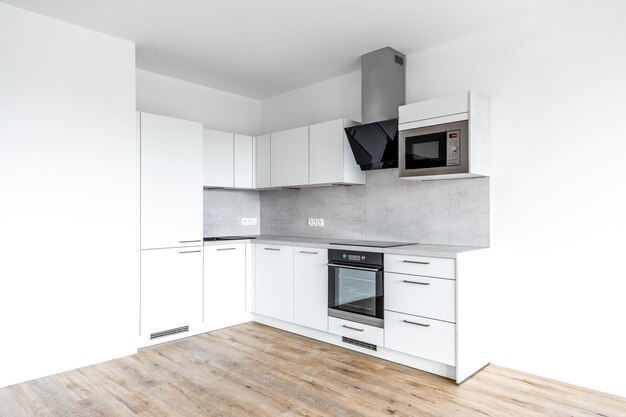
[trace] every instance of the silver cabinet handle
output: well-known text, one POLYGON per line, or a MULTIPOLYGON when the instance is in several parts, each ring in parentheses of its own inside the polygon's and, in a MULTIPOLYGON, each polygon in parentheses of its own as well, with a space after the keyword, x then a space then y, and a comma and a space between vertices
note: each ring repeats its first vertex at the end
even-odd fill
POLYGON ((344 328, 356 331, 362 332, 365 330, 363 329, 356 328, 346 325, 341 326, 344 327, 344 328))
POLYGON ((299 253, 306 254, 317 254, 320 252, 306 251, 299 251, 299 253))
POLYGON ((179 254, 198 253, 202 252, 200 251, 202 250, 193 250, 191 251, 179 251, 179 254))
POLYGON ((429 285, 431 284, 427 282, 421 282, 408 280, 403 280, 402 282, 411 284, 424 285, 426 286, 429 285))
POLYGON ((236 248, 232 247, 230 248, 218 248, 215 250, 219 251, 223 251, 236 250, 236 248))
POLYGON ((428 265, 431 263, 429 262, 423 261, 419 261, 403 260, 404 263, 410 263, 415 264, 428 265))
POLYGON ((403 320, 403 322, 409 324, 416 325, 424 327, 430 327, 430 324, 427 324, 416 322, 411 321, 407 320, 403 320))
POLYGON ((282 249, 278 248, 270 248, 266 247, 263 249, 273 251, 279 251, 282 249))
POLYGON ((359 267, 330 263, 326 264, 330 267, 343 268, 357 270, 369 271, 374 272, 378 272, 382 270, 382 268, 375 268, 359 267))
POLYGON ((182 241, 179 241, 179 243, 198 243, 203 241, 201 240, 186 240, 182 241))

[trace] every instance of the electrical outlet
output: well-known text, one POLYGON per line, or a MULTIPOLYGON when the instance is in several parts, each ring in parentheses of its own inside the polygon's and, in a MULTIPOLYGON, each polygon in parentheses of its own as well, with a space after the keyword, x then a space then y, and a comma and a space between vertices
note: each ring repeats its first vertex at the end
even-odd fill
POLYGON ((257 218, 242 218, 241 221, 241 225, 244 226, 252 226, 257 225, 257 218))
POLYGON ((308 227, 315 227, 315 223, 316 219, 313 218, 309 218, 308 221, 308 227))
POLYGON ((320 227, 324 227, 324 220, 323 218, 319 218, 318 220, 317 218, 317 226, 320 227))
POLYGON ((309 227, 323 227, 324 225, 324 219, 320 218, 309 218, 307 223, 309 227))

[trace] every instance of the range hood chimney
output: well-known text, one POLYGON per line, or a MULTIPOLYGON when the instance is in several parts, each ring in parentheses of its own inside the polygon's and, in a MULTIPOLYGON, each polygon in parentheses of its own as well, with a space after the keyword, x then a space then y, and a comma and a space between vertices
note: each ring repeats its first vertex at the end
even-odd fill
POLYGON ((389 47, 387 47, 361 56, 362 86, 362 120, 363 124, 345 129, 348 139, 356 160, 362 170, 368 170, 398 167, 398 106, 405 105, 405 55, 389 47))

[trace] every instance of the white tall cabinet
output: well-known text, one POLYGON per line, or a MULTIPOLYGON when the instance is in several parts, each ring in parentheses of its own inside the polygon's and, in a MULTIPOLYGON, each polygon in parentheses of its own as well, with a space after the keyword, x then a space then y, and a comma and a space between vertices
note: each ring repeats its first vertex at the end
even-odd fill
POLYGON ((202 163, 203 124, 140 112, 139 121, 141 176, 141 279, 140 346, 166 341, 199 329, 202 323, 202 249, 203 227, 202 163))

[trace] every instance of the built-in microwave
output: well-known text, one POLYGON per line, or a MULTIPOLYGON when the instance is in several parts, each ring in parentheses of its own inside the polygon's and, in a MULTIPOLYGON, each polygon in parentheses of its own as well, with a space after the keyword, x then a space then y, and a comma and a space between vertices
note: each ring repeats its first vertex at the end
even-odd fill
POLYGON ((468 120, 425 127, 420 127, 401 131, 399 137, 399 161, 400 177, 410 177, 418 175, 466 174, 469 169, 469 153, 468 120))

